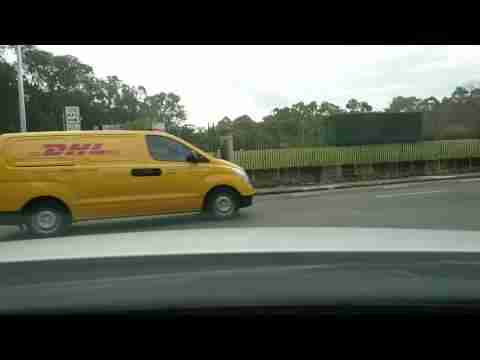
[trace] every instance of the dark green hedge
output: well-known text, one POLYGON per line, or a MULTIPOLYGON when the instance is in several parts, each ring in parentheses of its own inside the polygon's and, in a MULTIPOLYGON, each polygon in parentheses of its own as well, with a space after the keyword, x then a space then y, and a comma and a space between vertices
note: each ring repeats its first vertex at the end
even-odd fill
POLYGON ((422 140, 422 113, 417 112, 411 113, 368 113, 340 114, 331 116, 327 119, 322 141, 325 145, 334 146, 362 145, 375 144, 415 143, 422 140))

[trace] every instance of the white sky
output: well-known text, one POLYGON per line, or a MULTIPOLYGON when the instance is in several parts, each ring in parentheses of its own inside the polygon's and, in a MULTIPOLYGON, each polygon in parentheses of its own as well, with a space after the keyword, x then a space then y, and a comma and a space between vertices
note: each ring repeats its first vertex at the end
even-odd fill
POLYGON ((130 85, 143 85, 150 95, 163 91, 171 91, 180 96, 187 111, 188 122, 197 126, 206 126, 208 122, 217 122, 227 115, 232 119, 247 113, 256 121, 269 114, 275 107, 287 106, 297 102, 328 101, 344 107, 349 98, 367 101, 377 110, 385 109, 394 96, 438 97, 449 96, 457 86, 480 78, 480 46, 416 46, 270 45, 67 45, 39 45, 38 47, 58 55, 70 54, 93 67, 96 76, 103 77, 114 74, 130 85))

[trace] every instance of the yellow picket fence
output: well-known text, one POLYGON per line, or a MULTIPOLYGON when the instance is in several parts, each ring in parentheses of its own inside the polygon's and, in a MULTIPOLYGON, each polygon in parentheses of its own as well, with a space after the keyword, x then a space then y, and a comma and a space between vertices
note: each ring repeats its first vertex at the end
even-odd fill
POLYGON ((273 169, 299 167, 307 167, 333 165, 348 165, 427 160, 432 160, 480 157, 480 140, 467 140, 435 141, 410 144, 396 144, 374 145, 339 147, 297 148, 283 149, 257 150, 238 151, 234 152, 234 162, 248 170, 273 169))

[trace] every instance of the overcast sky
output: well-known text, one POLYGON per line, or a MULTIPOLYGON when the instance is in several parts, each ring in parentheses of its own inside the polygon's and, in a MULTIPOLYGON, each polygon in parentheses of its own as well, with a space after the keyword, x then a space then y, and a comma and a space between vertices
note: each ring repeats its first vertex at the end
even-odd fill
POLYGON ((246 113, 257 121, 271 112, 273 108, 287 106, 300 101, 328 101, 344 107, 349 98, 367 101, 377 110, 385 108, 394 96, 441 97, 450 95, 456 86, 472 81, 480 80, 480 46, 299 46, 276 45, 232 46, 210 45, 183 46, 148 45, 144 46, 98 45, 38 45, 43 49, 58 55, 70 54, 79 58, 82 62, 92 66, 97 76, 115 75, 130 85, 144 85, 150 95, 162 91, 173 92, 179 95, 187 111, 188 122, 200 126, 206 126, 208 122, 217 122, 226 115, 232 119, 246 113))

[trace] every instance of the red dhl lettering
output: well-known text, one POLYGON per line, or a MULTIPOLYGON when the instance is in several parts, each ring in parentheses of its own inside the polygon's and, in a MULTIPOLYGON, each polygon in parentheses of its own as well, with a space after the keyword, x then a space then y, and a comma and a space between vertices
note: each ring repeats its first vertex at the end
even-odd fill
POLYGON ((102 149, 103 144, 94 144, 92 148, 89 153, 92 154, 96 154, 101 155, 106 153, 106 151, 102 149))
POLYGON ((46 148, 46 149, 43 155, 48 156, 58 156, 62 154, 63 154, 67 147, 65 144, 47 144, 43 146, 46 148))
POLYGON ((70 156, 75 155, 83 155, 87 154, 98 155, 102 155, 107 153, 107 151, 103 149, 103 144, 73 144, 69 146, 62 144, 45 144, 44 146, 45 150, 42 156, 59 156, 66 155, 70 156))

